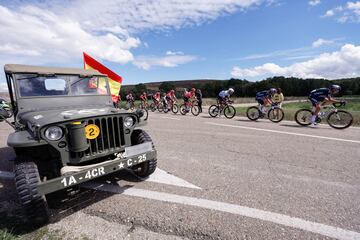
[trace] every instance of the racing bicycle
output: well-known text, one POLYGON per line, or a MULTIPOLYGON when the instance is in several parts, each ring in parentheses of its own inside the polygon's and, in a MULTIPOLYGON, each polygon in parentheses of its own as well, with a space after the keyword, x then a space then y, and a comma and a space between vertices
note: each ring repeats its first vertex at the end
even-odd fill
POLYGON ((226 100, 225 102, 221 103, 218 100, 218 103, 210 106, 208 110, 209 114, 211 117, 215 117, 219 116, 220 117, 222 113, 223 113, 225 117, 229 119, 233 118, 236 114, 236 110, 231 104, 234 102, 230 100, 226 100))
POLYGON ((261 111, 258 104, 258 106, 252 106, 247 109, 246 114, 249 120, 255 121, 261 118, 267 117, 269 120, 275 123, 281 122, 283 120, 284 116, 284 111, 280 108, 278 104, 273 103, 270 108, 264 106, 264 111, 261 111))
POLYGON ((198 116, 200 112, 200 110, 196 100, 192 101, 188 101, 190 102, 182 104, 180 106, 180 112, 182 115, 186 115, 187 113, 191 111, 191 112, 194 116, 198 116))
POLYGON ((177 114, 179 110, 179 108, 177 104, 176 105, 176 101, 170 100, 172 101, 168 101, 167 105, 164 101, 163 108, 164 113, 166 113, 170 111, 170 110, 175 114, 177 114))
MULTIPOLYGON (((346 101, 338 103, 334 103, 330 105, 325 105, 321 106, 321 109, 315 121, 319 123, 324 119, 326 119, 327 123, 332 127, 336 129, 343 129, 347 128, 351 126, 353 121, 353 117, 351 113, 344 110, 339 110, 336 108, 342 107, 346 105, 346 101)), ((298 124, 302 126, 306 126, 311 125, 311 118, 314 112, 308 109, 299 109, 295 114, 295 120, 298 124)))

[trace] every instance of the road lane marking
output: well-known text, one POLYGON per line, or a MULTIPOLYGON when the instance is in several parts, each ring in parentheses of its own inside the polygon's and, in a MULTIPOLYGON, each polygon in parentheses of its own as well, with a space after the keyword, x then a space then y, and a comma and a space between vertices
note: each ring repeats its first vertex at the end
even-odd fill
POLYGON ((158 168, 157 168, 153 174, 152 174, 147 178, 138 178, 142 180, 152 182, 164 184, 171 185, 188 188, 197 189, 201 189, 201 188, 188 182, 185 180, 168 173, 165 171, 158 168))
POLYGON ((339 138, 328 137, 315 135, 303 134, 299 133, 282 131, 276 130, 265 129, 252 127, 249 127, 234 125, 223 124, 210 122, 204 122, 207 124, 218 126, 228 127, 237 128, 243 129, 260 131, 267 132, 283 134, 290 135, 300 136, 314 138, 331 140, 345 142, 357 143, 360 144, 360 141, 356 140, 343 139, 339 138))
POLYGON ((171 117, 162 117, 160 118, 167 119, 176 120, 180 121, 180 119, 171 117))
POLYGON ((209 200, 166 193, 133 188, 123 188, 117 185, 109 184, 102 184, 91 182, 89 182, 81 185, 84 186, 82 187, 103 191, 115 193, 120 193, 129 196, 137 197, 166 202, 181 204, 225 212, 242 216, 261 220, 307 231, 342 240, 351 240, 360 239, 360 233, 323 224, 281 214, 257 209, 234 204, 227 203, 209 200))

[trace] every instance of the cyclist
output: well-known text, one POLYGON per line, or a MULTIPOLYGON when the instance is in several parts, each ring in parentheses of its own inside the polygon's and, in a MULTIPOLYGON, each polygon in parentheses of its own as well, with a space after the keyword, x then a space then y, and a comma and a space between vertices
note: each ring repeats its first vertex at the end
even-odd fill
POLYGON ((256 97, 255 98, 257 102, 258 102, 260 106, 259 108, 262 113, 264 113, 266 105, 271 104, 273 103, 272 98, 272 96, 278 91, 274 88, 271 88, 268 90, 261 91, 256 93, 256 97))
POLYGON ((177 99, 175 94, 175 90, 170 90, 166 95, 165 100, 166 100, 165 102, 169 110, 170 110, 170 105, 171 107, 173 103, 177 101, 177 99))
POLYGON ((185 104, 187 110, 190 110, 188 109, 189 107, 189 100, 196 97, 195 92, 196 94, 196 89, 194 88, 192 88, 191 91, 187 91, 185 88, 185 91, 183 95, 184 104, 185 104))
POLYGON ((234 89, 232 88, 227 89, 229 90, 222 90, 218 95, 218 102, 221 104, 223 104, 230 99, 231 95, 234 93, 234 89))
POLYGON ((146 108, 148 104, 147 101, 147 96, 146 92, 144 92, 140 95, 140 99, 142 103, 142 105, 145 109, 146 108))
POLYGON ((126 95, 126 99, 129 109, 133 107, 134 103, 134 98, 131 92, 130 92, 126 95))
POLYGON ((320 104, 323 106, 332 103, 334 103, 343 102, 341 101, 336 100, 331 96, 338 93, 341 91, 341 87, 338 85, 333 84, 335 85, 332 85, 327 88, 322 88, 316 89, 310 92, 309 99, 311 101, 312 105, 315 109, 312 116, 311 121, 312 124, 316 125, 316 119, 320 110, 320 104))
POLYGON ((159 103, 161 96, 161 94, 158 90, 152 97, 152 99, 155 105, 157 105, 159 103))
POLYGON ((273 103, 274 103, 281 108, 282 107, 282 103, 284 100, 284 96, 282 92, 281 88, 277 88, 276 90, 278 91, 272 96, 272 99, 273 103))

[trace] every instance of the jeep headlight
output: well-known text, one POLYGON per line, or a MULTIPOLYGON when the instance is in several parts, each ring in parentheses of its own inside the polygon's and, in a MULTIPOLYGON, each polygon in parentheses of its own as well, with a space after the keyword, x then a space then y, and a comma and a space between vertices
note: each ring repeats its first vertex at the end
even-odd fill
POLYGON ((47 128, 45 132, 45 136, 48 140, 55 141, 60 140, 63 135, 63 131, 60 127, 54 126, 47 128))
POLYGON ((127 128, 129 128, 133 126, 134 125, 134 121, 132 117, 126 117, 124 120, 124 126, 127 128))

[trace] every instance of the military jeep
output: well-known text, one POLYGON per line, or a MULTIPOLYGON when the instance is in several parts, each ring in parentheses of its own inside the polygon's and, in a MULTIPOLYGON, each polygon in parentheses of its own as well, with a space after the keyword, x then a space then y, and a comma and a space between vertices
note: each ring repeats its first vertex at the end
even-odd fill
POLYGON ((15 130, 8 137, 7 144, 14 149, 16 156, 14 165, 15 183, 20 203, 23 206, 26 218, 33 223, 40 224, 48 222, 49 218, 49 212, 46 198, 49 194, 76 186, 81 183, 116 172, 123 169, 128 169, 141 178, 147 177, 155 171, 157 164, 156 151, 149 135, 138 127, 146 123, 143 119, 141 110, 133 113, 118 109, 113 107, 110 91, 108 77, 94 70, 89 70, 66 68, 53 68, 22 65, 6 65, 4 67, 14 118, 13 122, 8 121, 15 130))

